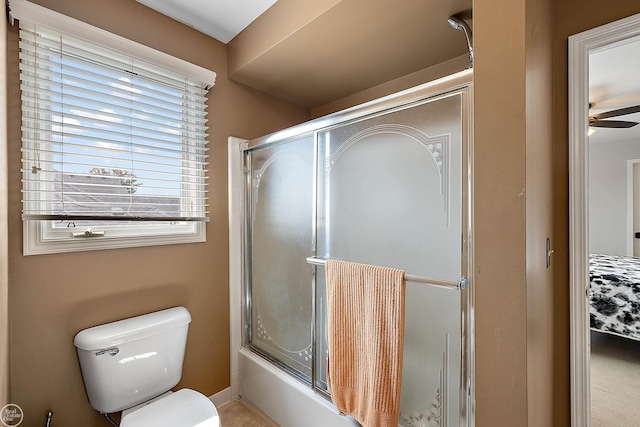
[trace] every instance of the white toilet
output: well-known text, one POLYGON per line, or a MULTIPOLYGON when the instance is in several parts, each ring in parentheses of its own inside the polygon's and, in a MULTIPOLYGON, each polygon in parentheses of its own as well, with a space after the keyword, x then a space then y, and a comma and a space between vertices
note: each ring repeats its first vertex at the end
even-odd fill
POLYGON ((176 307, 86 329, 78 333, 74 338, 86 390, 91 406, 102 414, 107 414, 122 411, 120 427, 220 427, 218 412, 209 398, 193 390, 184 389, 174 392, 169 391, 180 381, 188 329, 191 317, 187 309, 183 307, 176 307))

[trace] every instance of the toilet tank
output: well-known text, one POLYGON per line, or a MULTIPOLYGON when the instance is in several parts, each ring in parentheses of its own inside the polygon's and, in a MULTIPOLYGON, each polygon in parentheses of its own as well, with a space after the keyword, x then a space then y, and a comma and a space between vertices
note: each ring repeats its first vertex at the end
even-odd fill
POLYGON ((79 332, 74 338, 86 391, 92 407, 102 413, 111 413, 120 411, 146 401, 167 391, 180 381, 186 344, 188 327, 191 317, 187 309, 183 307, 176 307, 93 327, 79 332))

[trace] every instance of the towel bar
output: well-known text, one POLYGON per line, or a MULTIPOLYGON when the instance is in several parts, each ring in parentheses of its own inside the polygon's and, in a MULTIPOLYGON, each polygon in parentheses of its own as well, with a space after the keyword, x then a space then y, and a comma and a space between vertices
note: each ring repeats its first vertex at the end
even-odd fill
MULTIPOLYGON (((449 288, 464 289, 468 287, 468 280, 466 277, 462 277, 459 282, 448 281, 420 276, 415 275, 405 274, 405 281, 410 281, 424 283, 432 285, 441 286, 449 288)), ((314 257, 308 257, 305 261, 309 264, 323 266, 327 260, 314 257)))

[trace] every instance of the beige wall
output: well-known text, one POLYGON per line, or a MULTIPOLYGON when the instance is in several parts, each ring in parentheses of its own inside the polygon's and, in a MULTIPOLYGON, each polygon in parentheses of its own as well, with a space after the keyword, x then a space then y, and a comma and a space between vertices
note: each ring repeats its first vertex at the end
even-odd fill
POLYGON ((527 91, 526 82, 527 60, 526 38, 527 22, 526 10, 527 0, 487 0, 474 3, 475 91, 474 120, 474 265, 476 348, 476 425, 481 426, 527 426, 527 380, 526 231, 527 182, 526 177, 526 109, 527 91))
MULTIPOLYGON (((54 424, 62 426, 104 426, 105 422, 88 405, 72 340, 75 334, 83 328, 129 316, 177 305, 185 305, 192 314, 183 378, 180 385, 196 389, 207 395, 213 395, 229 386, 229 344, 227 169, 227 137, 231 135, 250 139, 309 119, 309 112, 227 80, 226 46, 146 8, 131 0, 110 0, 108 5, 98 0, 37 0, 39 4, 210 69, 219 74, 209 97, 209 170, 210 222, 207 226, 207 243, 23 257, 21 253, 22 237, 20 181, 20 102, 17 63, 17 27, 8 28, 9 166, 9 225, 11 345, 11 400, 24 409, 26 426, 42 425, 48 408, 54 411, 54 424)), ((4 366, 0 355, 0 370, 4 366)))
POLYGON ((316 118, 370 101, 438 79, 464 70, 469 68, 469 58, 466 54, 431 67, 423 69, 405 76, 382 84, 315 108, 311 109, 312 117, 316 118))
POLYGON ((8 277, 8 243, 7 204, 7 174, 6 147, 7 143, 6 126, 6 80, 5 76, 6 60, 6 20, 0 18, 0 106, 0 155, 0 408, 9 403, 9 332, 8 277))
MULTIPOLYGON (((474 5, 475 65, 475 200, 476 408, 476 423, 479 427, 546 426, 569 426, 568 214, 567 79, 567 36, 639 12, 638 2, 613 2, 603 8, 594 0, 537 1, 531 0, 477 0, 474 5), (544 238, 549 237, 556 252, 550 270, 544 267, 544 238)), ((131 314, 178 304, 187 305, 193 316, 183 384, 210 395, 228 386, 229 362, 226 184, 226 137, 230 135, 251 138, 306 120, 310 113, 228 81, 225 46, 156 14, 129 0, 112 0, 107 10, 100 1, 37 1, 59 11, 210 68, 219 73, 210 104, 211 134, 211 217, 206 244, 185 245, 28 257, 21 256, 19 157, 19 100, 16 65, 16 29, 9 28, 9 159, 9 226, 12 401, 25 409, 27 425, 39 425, 50 407, 60 425, 103 425, 87 404, 72 342, 73 335, 82 328, 131 314)), ((393 82, 313 111, 314 117, 407 87, 410 77, 397 84, 393 82)), ((459 69, 461 63, 455 61, 423 72, 428 78, 459 69)), ((0 343, 0 369, 2 373, 2 349, 0 343)), ((4 318, 0 304, 0 328, 4 318)))
MULTIPOLYGON (((567 377, 553 375, 553 353, 563 349, 554 347, 554 336, 556 332, 554 326, 555 314, 550 309, 553 305, 553 272, 556 264, 554 260, 547 266, 546 239, 554 246, 556 238, 553 234, 553 216, 552 129, 553 115, 550 107, 553 95, 552 84, 552 0, 528 1, 526 5, 526 78, 525 82, 526 94, 525 108, 526 114, 526 247, 526 294, 527 324, 526 328, 527 344, 527 414, 529 426, 554 426, 554 405, 558 402, 567 402, 567 377)), ((567 418, 559 420, 559 425, 567 425, 567 418)), ((568 408, 564 407, 565 415, 568 408)))

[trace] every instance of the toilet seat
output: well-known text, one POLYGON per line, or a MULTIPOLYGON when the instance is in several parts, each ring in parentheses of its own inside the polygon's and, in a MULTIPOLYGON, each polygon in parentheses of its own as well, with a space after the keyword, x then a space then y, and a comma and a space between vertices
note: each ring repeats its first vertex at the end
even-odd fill
POLYGON ((205 396, 193 390, 185 388, 150 403, 134 411, 124 414, 119 427, 220 427, 220 420, 214 404, 205 396))

